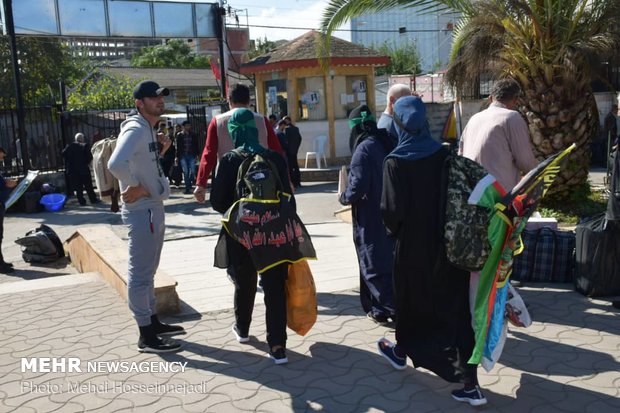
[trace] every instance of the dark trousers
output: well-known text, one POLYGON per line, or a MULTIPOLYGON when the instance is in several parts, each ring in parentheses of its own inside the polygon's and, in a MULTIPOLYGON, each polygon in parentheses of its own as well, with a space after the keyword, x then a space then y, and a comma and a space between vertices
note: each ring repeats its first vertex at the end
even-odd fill
POLYGON ((4 201, 0 201, 0 264, 4 262, 4 260, 2 252, 2 244, 4 228, 5 208, 4 201))
MULTIPOLYGON (((245 335, 249 332, 257 287, 257 272, 247 251, 239 244, 233 241, 228 245, 229 263, 227 271, 235 286, 234 301, 234 308, 236 323, 241 333, 245 335)), ((287 332, 286 327, 287 318, 286 313, 286 303, 285 282, 288 270, 288 264, 281 264, 262 273, 261 275, 266 311, 266 319, 267 341, 270 348, 280 345, 286 347, 287 332)))
POLYGON ((287 158, 290 176, 292 184, 296 187, 300 185, 301 181, 301 176, 297 158, 297 150, 293 153, 288 153, 287 158))
POLYGON ((86 202, 82 191, 86 190, 88 196, 91 203, 95 203, 97 199, 92 183, 92 179, 89 171, 88 173, 77 174, 71 175, 70 179, 70 183, 72 187, 76 194, 79 203, 83 205, 86 202))

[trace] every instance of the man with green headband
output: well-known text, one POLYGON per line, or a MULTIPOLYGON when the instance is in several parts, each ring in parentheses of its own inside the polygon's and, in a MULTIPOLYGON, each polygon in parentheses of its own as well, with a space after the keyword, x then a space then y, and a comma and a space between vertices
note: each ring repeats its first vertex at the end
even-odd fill
MULTIPOLYGON (((231 110, 214 117, 208 127, 205 146, 201 158, 196 181, 196 187, 194 191, 194 196, 197 201, 201 203, 205 201, 207 181, 211 173, 214 169, 219 159, 227 152, 233 149, 232 142, 227 126, 229 120, 236 108, 248 108, 250 104, 250 91, 248 87, 242 84, 236 84, 231 89, 229 93, 228 100, 231 110)), ((277 137, 268 119, 259 114, 254 113, 255 122, 258 133, 258 142, 263 146, 284 155, 277 137)))
MULTIPOLYGON (((210 201, 214 210, 226 214, 222 220, 231 226, 239 224, 231 207, 238 206, 238 201, 247 196, 241 187, 241 181, 237 182, 239 169, 246 158, 253 159, 257 154, 273 167, 272 172, 277 173, 279 190, 283 192, 292 193, 285 160, 281 155, 261 145, 260 135, 255 114, 245 107, 231 110, 227 123, 227 133, 230 138, 229 147, 234 148, 221 156, 215 176, 212 182, 210 201)), ((231 329, 239 343, 249 342, 249 332, 257 286, 257 265, 247 246, 239 242, 232 230, 230 234, 223 226, 215 253, 215 267, 226 268, 228 274, 235 286, 234 303, 235 323, 231 329)), ((285 286, 285 282, 288 270, 288 263, 284 262, 275 265, 261 272, 262 283, 266 313, 267 340, 269 345, 269 356, 277 365, 288 362, 285 351, 287 338, 286 329, 287 316, 285 286)), ((262 223, 256 222, 256 231, 262 227, 262 223)), ((264 125, 261 118, 258 123, 264 125)), ((270 203, 262 202, 263 206, 270 203)), ((258 205, 263 200, 257 200, 258 205)))

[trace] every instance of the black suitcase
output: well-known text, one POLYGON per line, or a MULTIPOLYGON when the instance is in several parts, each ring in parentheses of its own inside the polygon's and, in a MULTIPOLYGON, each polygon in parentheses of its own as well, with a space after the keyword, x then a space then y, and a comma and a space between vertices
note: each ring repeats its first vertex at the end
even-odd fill
POLYGON ((608 296, 620 294, 620 221, 608 221, 603 212, 576 226, 576 264, 574 280, 575 289, 585 295, 591 297, 608 296))

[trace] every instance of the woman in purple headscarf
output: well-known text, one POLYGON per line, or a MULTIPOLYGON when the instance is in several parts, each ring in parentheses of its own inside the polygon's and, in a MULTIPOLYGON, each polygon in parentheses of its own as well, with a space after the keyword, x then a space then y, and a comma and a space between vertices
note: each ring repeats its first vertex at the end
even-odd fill
POLYGON ((478 385, 475 365, 467 364, 475 343, 469 307, 469 273, 453 266, 447 261, 443 239, 443 220, 448 175, 443 172, 448 150, 430 136, 424 103, 416 95, 399 98, 394 106, 394 121, 398 135, 398 146, 387 156, 384 165, 381 213, 388 232, 396 238, 393 276, 396 313, 396 345, 383 337, 377 343, 379 353, 397 369, 406 369, 406 357, 410 357, 415 367, 425 367, 447 381, 464 383, 464 388, 451 392, 454 399, 476 405, 487 403, 478 385))

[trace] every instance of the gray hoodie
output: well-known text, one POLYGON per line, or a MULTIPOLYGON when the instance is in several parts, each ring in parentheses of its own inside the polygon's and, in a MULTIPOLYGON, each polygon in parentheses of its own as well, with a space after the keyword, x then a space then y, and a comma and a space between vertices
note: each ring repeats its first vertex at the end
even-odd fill
POLYGON ((121 125, 121 131, 117 141, 116 147, 108 163, 109 170, 120 182, 120 189, 122 193, 128 187, 141 185, 149 192, 150 196, 141 198, 130 204, 124 204, 123 208, 128 211, 139 210, 162 206, 164 200, 168 198, 170 193, 169 183, 161 170, 158 160, 159 149, 157 143, 155 131, 143 116, 139 114, 128 117, 121 125))

